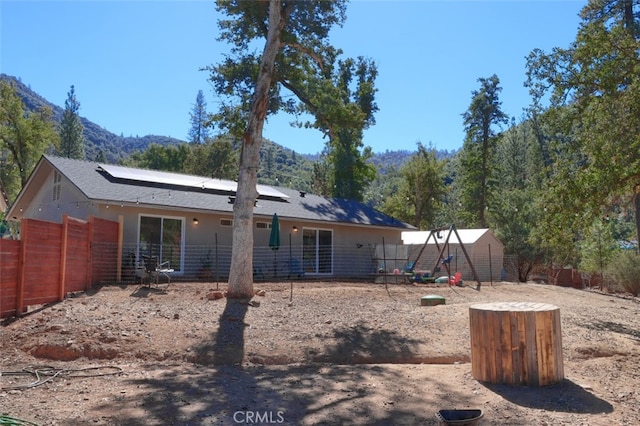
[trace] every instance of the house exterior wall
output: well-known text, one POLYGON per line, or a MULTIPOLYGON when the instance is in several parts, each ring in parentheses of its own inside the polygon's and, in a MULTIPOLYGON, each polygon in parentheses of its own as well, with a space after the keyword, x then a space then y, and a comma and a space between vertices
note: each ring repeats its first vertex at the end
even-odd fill
MULTIPOLYGON (((207 211, 187 211, 154 206, 117 204, 91 201, 63 176, 58 175, 59 182, 55 182, 55 171, 49 167, 33 176, 31 188, 39 188, 32 193, 23 213, 24 217, 60 223, 64 214, 86 221, 91 216, 122 222, 123 263, 128 260, 128 255, 134 255, 139 267, 140 250, 138 246, 140 231, 140 216, 179 218, 182 222, 182 254, 179 265, 174 265, 178 276, 191 277, 207 272, 221 279, 228 277, 230 264, 232 240, 232 227, 222 225, 221 220, 233 220, 232 214, 207 211), (55 185, 59 185, 59 193, 54 190, 55 185)), ((266 279, 275 272, 277 277, 281 277, 300 267, 304 256, 303 243, 304 230, 322 229, 331 231, 332 239, 331 273, 304 274, 308 277, 367 277, 375 274, 375 246, 382 244, 383 238, 386 244, 401 244, 401 229, 327 222, 313 222, 280 216, 281 249, 274 251, 268 247, 271 219, 270 215, 254 214, 254 272, 266 279), (256 227, 258 222, 263 223, 261 228, 256 227), (291 239, 291 250, 289 250, 289 235, 291 239)))
POLYGON ((334 274, 339 276, 350 277, 367 277, 377 274, 377 263, 375 259, 375 247, 382 244, 384 239, 385 244, 400 244, 401 240, 401 230, 378 229, 371 227, 364 227, 344 226, 336 225, 334 229, 334 274))
POLYGON ((23 210, 24 217, 38 219, 56 223, 61 223, 62 219, 65 214, 69 216, 86 220, 96 211, 95 205, 88 200, 80 191, 63 176, 60 176, 60 180, 59 184, 60 190, 58 195, 54 198, 54 170, 48 168, 46 173, 38 174, 34 175, 34 179, 31 185, 39 188, 39 190, 33 194, 33 198, 23 210))

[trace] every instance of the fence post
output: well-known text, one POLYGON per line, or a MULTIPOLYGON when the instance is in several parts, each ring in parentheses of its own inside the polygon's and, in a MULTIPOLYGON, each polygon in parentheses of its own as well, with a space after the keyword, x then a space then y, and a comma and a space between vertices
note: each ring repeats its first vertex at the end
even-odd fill
MULTIPOLYGON (((117 261, 117 272, 116 281, 121 283, 122 279, 122 271, 123 245, 123 239, 124 219, 124 215, 118 215, 118 226, 117 249, 117 255, 116 253, 117 261)), ((134 277, 135 275, 135 261, 133 266, 134 270, 134 277)), ((93 241, 93 235, 92 238, 93 241)))
POLYGON ((16 290, 17 294, 16 301, 16 311, 15 313, 16 317, 20 317, 23 312, 24 302, 25 282, 26 276, 25 272, 26 264, 26 238, 28 234, 27 230, 28 230, 29 219, 22 218, 20 226, 20 242, 18 268, 17 286, 16 290))
POLYGON ((87 236, 86 259, 87 269, 85 277, 86 282, 85 287, 85 291, 90 289, 93 284, 93 257, 92 248, 94 235, 95 223, 95 217, 92 215, 90 215, 87 227, 85 229, 88 235, 87 236))
POLYGON ((58 301, 64 300, 65 290, 65 286, 66 266, 68 243, 69 221, 69 216, 65 213, 62 218, 62 237, 60 255, 60 272, 58 286, 58 301))
POLYGON ((490 281, 490 283, 491 287, 493 283, 492 266, 492 259, 491 248, 491 244, 488 244, 489 263, 490 281))

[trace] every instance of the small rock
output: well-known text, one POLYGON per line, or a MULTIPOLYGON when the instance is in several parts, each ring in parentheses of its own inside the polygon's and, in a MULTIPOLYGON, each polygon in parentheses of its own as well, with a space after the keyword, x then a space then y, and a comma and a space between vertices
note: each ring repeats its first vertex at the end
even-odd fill
POLYGON ((176 313, 173 318, 177 320, 178 318, 179 320, 179 315, 180 314, 176 313))
POLYGON ((209 300, 216 300, 221 299, 225 297, 224 293, 221 291, 216 290, 208 293, 206 297, 209 300))
POLYGON ((263 296, 263 298, 266 294, 266 291, 263 289, 258 289, 255 291, 255 295, 259 296, 263 296))

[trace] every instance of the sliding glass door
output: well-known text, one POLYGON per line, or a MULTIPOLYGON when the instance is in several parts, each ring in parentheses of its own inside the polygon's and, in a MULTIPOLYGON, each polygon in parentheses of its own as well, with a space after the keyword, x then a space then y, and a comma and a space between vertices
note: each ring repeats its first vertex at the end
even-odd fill
POLYGON ((333 252, 332 243, 333 230, 328 230, 308 228, 303 228, 303 261, 305 274, 332 274, 333 260, 332 256, 333 252))
POLYGON ((153 256, 157 257, 160 263, 169 262, 170 267, 176 271, 180 271, 182 263, 184 242, 184 234, 183 230, 184 222, 183 218, 178 218, 151 216, 140 216, 139 238, 140 256, 153 256))

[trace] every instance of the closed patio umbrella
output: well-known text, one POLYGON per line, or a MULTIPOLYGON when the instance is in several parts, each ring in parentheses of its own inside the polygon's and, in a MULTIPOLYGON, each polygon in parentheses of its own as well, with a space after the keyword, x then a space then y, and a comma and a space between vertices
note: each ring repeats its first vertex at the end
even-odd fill
POLYGON ((277 270, 277 259, 276 252, 280 246, 280 237, 279 220, 277 214, 274 213, 272 220, 271 231, 269 241, 269 247, 273 250, 274 254, 274 277, 276 276, 277 270))

